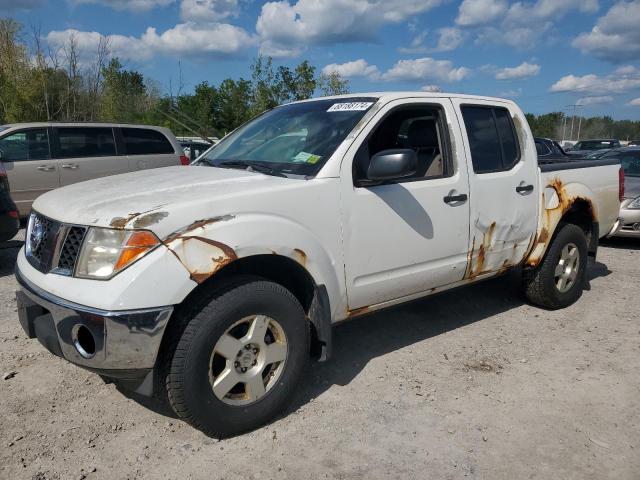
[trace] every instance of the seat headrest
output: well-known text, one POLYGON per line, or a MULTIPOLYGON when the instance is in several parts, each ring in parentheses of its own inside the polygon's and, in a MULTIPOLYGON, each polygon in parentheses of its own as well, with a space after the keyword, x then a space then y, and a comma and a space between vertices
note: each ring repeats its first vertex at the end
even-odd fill
POLYGON ((438 139, 437 135, 436 124, 434 120, 428 119, 430 120, 416 120, 410 124, 407 134, 407 142, 409 147, 417 148, 422 147, 434 147, 438 145, 438 139))

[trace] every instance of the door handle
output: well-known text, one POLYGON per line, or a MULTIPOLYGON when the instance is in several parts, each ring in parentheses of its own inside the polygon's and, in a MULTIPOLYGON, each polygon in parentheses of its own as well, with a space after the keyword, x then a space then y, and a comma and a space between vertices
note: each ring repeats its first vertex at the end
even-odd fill
POLYGON ((69 169, 76 169, 78 168, 78 164, 73 163, 71 164, 62 164, 62 168, 69 169))
POLYGON ((532 185, 520 185, 516 187, 516 192, 522 194, 530 192, 534 190, 534 186, 532 185))
POLYGON ((468 198, 467 194, 459 194, 457 195, 450 195, 446 196, 443 198, 444 202, 448 204, 457 203, 462 203, 466 202, 468 198))
POLYGON ((41 171, 51 171, 55 170, 55 167, 53 166, 49 166, 44 165, 36 167, 36 168, 41 171))

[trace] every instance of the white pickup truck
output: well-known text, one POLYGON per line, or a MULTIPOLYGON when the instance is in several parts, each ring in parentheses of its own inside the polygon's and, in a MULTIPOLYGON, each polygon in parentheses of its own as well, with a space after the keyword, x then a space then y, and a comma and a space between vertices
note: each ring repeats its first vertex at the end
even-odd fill
POLYGON ((302 378, 309 357, 330 358, 332 324, 369 312, 500 275, 511 268, 522 268, 525 295, 532 303, 552 309, 568 306, 582 295, 588 256, 595 256, 599 239, 616 228, 623 182, 620 166, 614 159, 539 164, 533 137, 522 112, 512 101, 475 96, 417 93, 352 94, 278 106, 234 131, 190 167, 170 167, 103 178, 58 189, 35 200, 24 244, 17 261, 19 318, 27 334, 64 359, 113 379, 138 393, 167 399, 179 417, 212 436, 234 435, 265 423, 281 412, 302 378))

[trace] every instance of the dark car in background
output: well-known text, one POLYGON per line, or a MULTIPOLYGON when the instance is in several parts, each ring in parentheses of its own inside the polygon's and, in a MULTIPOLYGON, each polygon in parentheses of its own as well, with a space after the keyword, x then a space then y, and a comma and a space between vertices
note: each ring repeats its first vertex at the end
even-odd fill
POLYGON ((606 159, 614 158, 619 160, 623 169, 625 177, 624 186, 624 197, 621 203, 620 212, 619 216, 621 219, 619 228, 614 236, 640 238, 640 146, 632 146, 616 149, 608 152, 601 158, 606 159))
POLYGON ((537 153, 539 159, 562 160, 567 160, 568 156, 559 144, 555 141, 551 139, 547 138, 536 137, 534 139, 537 153))
POLYGON ((621 147, 619 140, 613 139, 589 139, 580 141, 565 150, 569 156, 582 157, 599 150, 609 150, 621 147))
POLYGON ((15 236, 19 229, 19 215, 15 204, 10 197, 9 184, 5 170, 1 162, 0 163, 0 243, 9 240, 15 236))

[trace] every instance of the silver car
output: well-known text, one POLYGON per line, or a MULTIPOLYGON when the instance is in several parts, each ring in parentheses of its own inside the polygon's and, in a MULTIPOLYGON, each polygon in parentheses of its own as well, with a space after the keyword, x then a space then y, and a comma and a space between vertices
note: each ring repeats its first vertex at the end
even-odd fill
POLYGON ((631 237, 640 238, 640 147, 626 147, 617 149, 607 153, 601 158, 616 158, 620 160, 625 176, 624 189, 625 187, 624 198, 621 203, 620 216, 621 219, 619 228, 614 235, 620 237, 631 237))
POLYGON ((165 128, 151 126, 102 123, 25 123, 0 126, 0 160, 4 165, 11 189, 11 194, 21 217, 27 216, 34 200, 47 191, 63 186, 100 177, 158 167, 188 164, 188 160, 172 132, 165 128))

